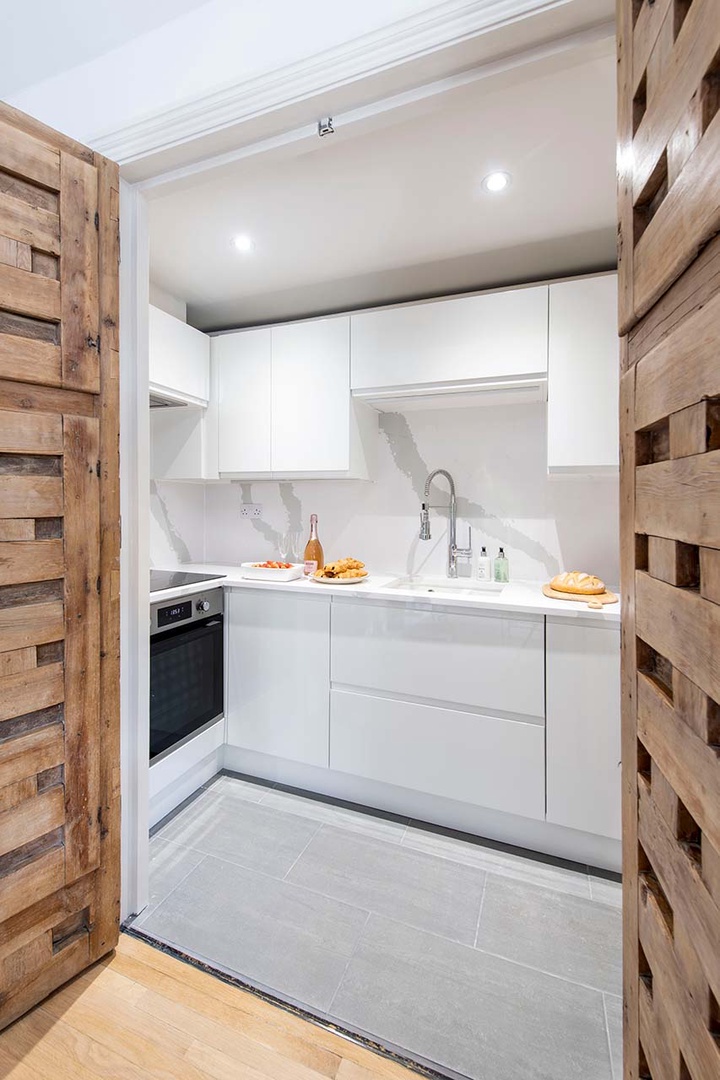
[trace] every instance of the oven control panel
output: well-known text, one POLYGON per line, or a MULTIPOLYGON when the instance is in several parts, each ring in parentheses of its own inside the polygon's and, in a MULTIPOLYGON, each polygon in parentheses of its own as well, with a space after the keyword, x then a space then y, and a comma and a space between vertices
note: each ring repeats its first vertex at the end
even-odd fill
POLYGON ((221 587, 171 600, 159 601, 151 604, 150 614, 151 618, 151 636, 178 626, 184 626, 200 620, 206 620, 223 613, 223 590, 221 587))

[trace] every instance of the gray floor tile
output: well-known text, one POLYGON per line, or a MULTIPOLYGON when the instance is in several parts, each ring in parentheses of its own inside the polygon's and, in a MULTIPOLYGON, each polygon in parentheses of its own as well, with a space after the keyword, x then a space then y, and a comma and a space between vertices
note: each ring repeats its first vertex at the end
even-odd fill
POLYGON ((542 856, 534 857, 507 852, 469 840, 430 829, 421 828, 412 822, 401 842, 404 846, 516 879, 575 895, 590 897, 589 882, 586 872, 543 861, 542 856))
POLYGON ((602 994, 525 968, 372 914, 330 1010, 338 1019, 477 1080, 612 1080, 602 994))
POLYGON ((271 789, 267 785, 256 783, 240 778, 221 775, 208 785, 207 790, 215 794, 243 799, 250 802, 261 802, 271 789))
POLYGON ((623 1080, 623 1011, 622 998, 606 994, 604 996, 613 1074, 613 1080, 623 1080))
POLYGON ((591 873, 589 877, 591 897, 594 901, 608 905, 616 908, 621 909, 622 905, 622 883, 598 876, 591 873))
POLYGON ((372 814, 278 789, 265 792, 262 805, 286 811, 320 823, 331 825, 376 838, 399 843, 402 839, 408 823, 407 819, 399 820, 380 814, 372 814))
POLYGON ((613 908, 584 899, 488 874, 476 948, 612 994, 621 994, 621 913, 613 908))
POLYGON ((210 961, 318 1010, 327 1010, 367 919, 367 912, 210 856, 195 871, 191 872, 145 922, 144 929, 203 959, 210 961))
POLYGON ((205 858, 204 854, 164 840, 157 836, 150 840, 149 882, 150 890, 149 904, 140 914, 134 925, 141 926, 162 900, 205 858))
POLYGON ((328 826, 322 826, 288 875, 288 880, 334 898, 470 945, 474 940, 485 878, 484 871, 464 866, 385 842, 328 826))
POLYGON ((163 828, 159 835, 182 845, 280 878, 284 876, 320 827, 318 823, 228 795, 213 795, 209 791, 189 806, 163 828))

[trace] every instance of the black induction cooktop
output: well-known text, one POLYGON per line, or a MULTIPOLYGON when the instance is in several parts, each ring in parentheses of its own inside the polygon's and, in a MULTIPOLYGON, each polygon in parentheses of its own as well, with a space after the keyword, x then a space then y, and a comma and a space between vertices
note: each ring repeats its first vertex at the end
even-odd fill
POLYGON ((152 593, 208 581, 219 580, 227 575, 221 574, 203 574, 178 571, 168 571, 151 569, 150 574, 150 592, 152 593))

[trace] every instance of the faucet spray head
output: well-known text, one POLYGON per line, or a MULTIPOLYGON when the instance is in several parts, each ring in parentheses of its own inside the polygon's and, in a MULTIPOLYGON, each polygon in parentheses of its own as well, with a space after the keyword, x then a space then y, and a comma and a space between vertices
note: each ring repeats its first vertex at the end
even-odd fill
POLYGON ((424 540, 430 540, 431 538, 429 515, 427 504, 424 501, 421 506, 419 539, 424 540))

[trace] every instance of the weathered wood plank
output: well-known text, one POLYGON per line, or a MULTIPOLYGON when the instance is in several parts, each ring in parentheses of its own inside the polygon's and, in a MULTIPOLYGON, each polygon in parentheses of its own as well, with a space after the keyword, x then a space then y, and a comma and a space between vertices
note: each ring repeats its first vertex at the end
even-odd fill
POLYGON ((0 813, 10 809, 26 799, 33 797, 37 791, 37 784, 35 776, 29 776, 22 780, 4 787, 0 788, 0 813))
POLYGON ((0 411, 0 451, 13 453, 58 454, 62 453, 62 420, 60 416, 52 413, 20 413, 13 411, 0 411))
MULTIPOLYGON (((0 677, 30 670, 37 666, 36 661, 36 650, 33 646, 7 652, 0 652, 0 677)), ((2 759, 2 747, 0 744, 0 762, 2 759)))
POLYGON ((61 240, 63 255, 61 262, 62 317, 62 377, 64 387, 96 393, 100 390, 98 340, 100 336, 98 286, 98 231, 95 226, 95 216, 98 211, 98 171, 91 165, 67 154, 61 154, 61 185, 60 200, 61 240))
POLYGON ((32 207, 26 202, 4 193, 0 192, 0 234, 23 244, 57 256, 60 252, 60 224, 58 215, 38 207, 32 207))
POLYGON ((704 453, 709 450, 720 449, 720 410, 716 402, 703 400, 669 416, 670 454, 672 458, 691 456, 704 453))
POLYGON ((43 384, 50 386, 59 386, 61 381, 60 347, 47 342, 0 332, 0 378, 23 382, 43 384))
POLYGON ((700 581, 701 595, 706 599, 720 605, 720 550, 709 548, 700 548, 700 581))
POLYGON ((52 664, 0 679, 0 720, 5 720, 49 707, 63 701, 64 693, 63 664, 52 664))
POLYGON ((660 0, 653 4, 643 4, 638 14, 632 36, 632 94, 635 94, 646 69, 662 26, 674 0, 660 0))
POLYGON ((0 168, 8 172, 33 181, 53 190, 60 190, 60 156, 58 151, 51 146, 40 141, 31 134, 16 127, 0 116, 0 168))
POLYGON ((38 645, 63 638, 65 631, 63 602, 59 600, 42 603, 27 604, 0 608, 0 650, 4 651, 38 645))
POLYGON ((0 743, 0 786, 8 785, 64 763, 64 739, 62 724, 52 724, 14 739, 9 739, 0 743))
POLYGON ((650 535, 648 539, 648 567, 650 575, 679 587, 687 587, 697 585, 699 578, 698 550, 695 546, 684 544, 678 541, 650 535))
POLYGON ((89 394, 41 385, 32 385, 0 378, 0 409, 21 411, 54 412, 83 416, 94 416, 94 398, 89 394))
POLYGON ((30 941, 36 934, 56 927, 70 917, 88 907, 92 903, 95 875, 91 874, 73 885, 33 901, 11 918, 0 925, 0 958, 7 956, 15 949, 30 941))
POLYGON ((28 907, 29 898, 39 901, 62 887, 64 883, 64 851, 58 846, 44 853, 37 858, 17 868, 0 880, 0 922, 8 919, 28 907))
POLYGON ((635 527, 638 532, 661 537, 672 537, 689 544, 720 547, 720 450, 692 457, 660 462, 638 467, 636 471, 636 496, 635 527))
POLYGON ((714 700, 720 702, 720 666, 717 662, 716 642, 720 640, 720 607, 705 600, 695 592, 678 589, 654 578, 640 570, 636 574, 636 634, 654 648, 714 700))
MULTIPOLYGON (((702 139, 635 246, 633 298, 636 316, 644 315, 691 262, 706 242, 720 230, 720 195, 713 166, 720 155, 720 113, 718 113, 704 134, 702 139)), ((695 0, 691 13, 702 5, 702 0, 695 0)))
POLYGON ((64 573, 63 543, 59 540, 49 540, 45 541, 0 543, 0 585, 47 580, 58 578, 64 573))
POLYGON ((47 320, 59 320, 61 314, 60 301, 60 283, 38 275, 30 274, 16 267, 0 264, 0 292, 3 307, 9 311, 24 315, 47 320))
POLYGON ((89 942, 86 934, 75 940, 65 949, 53 956, 46 966, 40 969, 34 977, 21 981, 12 991, 7 994, 2 1002, 4 1024, 8 1024, 24 1013, 34 1004, 44 998, 55 989, 86 968, 91 961, 89 953, 89 942))
POLYGON ((61 478, 44 476, 12 476, 0 475, 0 517, 6 518, 41 517, 57 517, 63 513, 63 486, 61 478))
POLYGON ((99 699, 100 689, 100 598, 98 590, 100 571, 100 486, 96 468, 100 453, 99 420, 66 416, 64 426, 65 546, 74 554, 65 571, 65 664, 66 668, 65 705, 66 758, 65 767, 66 815, 66 882, 71 883, 99 865, 99 844, 100 774, 102 751, 99 699))
POLYGON ((0 855, 4 855, 61 826, 64 820, 64 800, 62 788, 57 787, 24 802, 0 815, 0 855))
POLYGON ((14 541, 31 540, 35 539, 35 523, 34 519, 26 519, 18 518, 16 519, 10 519, 0 520, 0 542, 5 541, 14 541))

